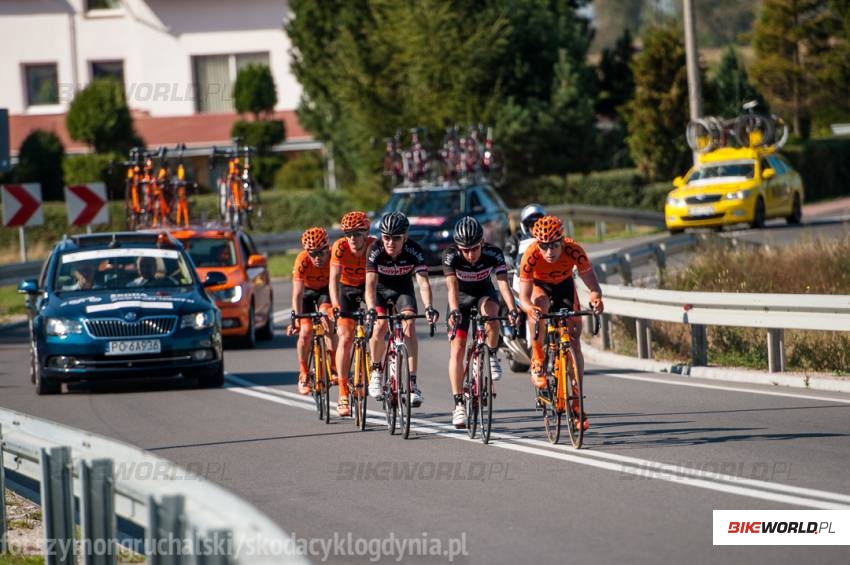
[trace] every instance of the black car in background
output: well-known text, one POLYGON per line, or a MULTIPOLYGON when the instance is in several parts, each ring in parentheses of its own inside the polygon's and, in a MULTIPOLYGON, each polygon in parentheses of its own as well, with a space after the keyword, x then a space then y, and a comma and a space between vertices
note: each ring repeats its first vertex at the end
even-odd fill
POLYGON ((508 207, 489 183, 471 183, 467 184, 436 184, 399 187, 393 190, 390 200, 376 215, 372 227, 372 234, 378 236, 378 226, 383 215, 395 211, 403 212, 410 221, 409 237, 423 247, 429 265, 440 265, 443 250, 452 243, 453 229, 457 221, 464 216, 473 216, 483 225, 486 241, 502 248, 509 232, 508 207))

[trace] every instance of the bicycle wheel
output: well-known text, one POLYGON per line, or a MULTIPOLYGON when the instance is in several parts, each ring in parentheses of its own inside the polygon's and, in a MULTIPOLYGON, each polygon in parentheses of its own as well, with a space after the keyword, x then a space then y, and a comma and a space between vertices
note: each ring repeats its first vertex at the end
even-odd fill
POLYGON ((547 438, 550 443, 555 444, 559 441, 561 426, 561 414, 558 410, 556 405, 557 391, 557 378, 553 377, 551 370, 554 364, 550 359, 553 354, 547 347, 546 361, 545 365, 547 374, 547 387, 542 392, 545 397, 541 399, 541 403, 544 421, 544 428, 546 432, 547 438))
POLYGON ((349 383, 349 393, 350 401, 354 414, 354 421, 356 426, 361 430, 365 430, 366 414, 366 398, 369 396, 366 393, 366 382, 367 373, 365 361, 365 343, 355 343, 352 353, 352 359, 349 383))
POLYGON ((464 387, 464 394, 466 414, 466 425, 468 436, 472 439, 476 436, 478 415, 477 410, 477 398, 479 393, 477 380, 479 371, 480 357, 476 354, 471 357, 469 366, 465 374, 464 387))
POLYGON ((398 401, 399 423, 403 438, 407 439, 410 433, 411 419, 411 385, 408 362, 408 354, 406 346, 400 344, 396 358, 398 381, 397 387, 398 397, 398 401))
POLYGON ((395 434, 397 418, 396 376, 396 371, 395 352, 390 352, 386 359, 384 370, 383 399, 382 401, 386 417, 386 422, 388 430, 391 435, 395 434))
POLYGON ((481 432, 481 439, 484 444, 489 444, 492 423, 493 403, 493 397, 492 378, 490 366, 490 355, 489 350, 486 346, 481 349, 478 390, 478 407, 480 412, 481 432))
POLYGON ((567 394, 566 411, 568 419, 567 426, 571 442, 574 448, 578 449, 582 446, 584 431, 583 421, 584 417, 582 381, 578 371, 573 352, 571 349, 566 349, 564 359, 564 366, 559 377, 567 379, 567 394))
POLYGON ((331 390, 330 374, 331 360, 330 353, 326 348, 322 340, 322 349, 325 361, 322 373, 322 400, 324 407, 324 420, 327 425, 330 421, 330 388, 331 390))
POLYGON ((317 367, 314 351, 316 347, 311 347, 308 359, 308 378, 311 385, 311 394, 315 403, 318 417, 321 421, 324 417, 324 404, 322 401, 322 393, 320 389, 321 385, 321 379, 317 372, 321 372, 322 370, 321 366, 317 367))

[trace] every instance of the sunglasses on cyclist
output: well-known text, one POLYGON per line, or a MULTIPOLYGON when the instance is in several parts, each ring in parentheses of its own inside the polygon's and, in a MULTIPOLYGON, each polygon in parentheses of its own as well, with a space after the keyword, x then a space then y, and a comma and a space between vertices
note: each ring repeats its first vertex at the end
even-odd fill
POLYGON ((402 240, 404 236, 402 235, 383 235, 382 233, 382 240, 389 242, 390 241, 400 241, 402 240))
POLYGON ((316 250, 309 250, 308 253, 309 256, 315 258, 321 257, 323 255, 328 251, 328 247, 326 246, 316 250))
POLYGON ((539 249, 543 251, 553 250, 558 248, 562 245, 560 240, 558 241, 545 243, 543 242, 538 243, 539 249))
POLYGON ((480 243, 469 247, 458 247, 458 250, 463 253, 469 253, 474 252, 480 249, 481 248, 481 244, 480 243))
POLYGON ((366 230, 364 229, 358 229, 356 230, 348 231, 343 234, 345 237, 350 238, 356 237, 358 236, 362 236, 366 234, 366 230))

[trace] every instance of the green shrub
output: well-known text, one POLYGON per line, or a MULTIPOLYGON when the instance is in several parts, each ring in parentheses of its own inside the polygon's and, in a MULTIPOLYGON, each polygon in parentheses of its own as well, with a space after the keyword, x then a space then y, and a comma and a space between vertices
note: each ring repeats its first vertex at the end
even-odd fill
POLYGON ((42 190, 42 198, 45 201, 64 199, 63 189, 64 185, 62 163, 64 155, 64 148, 59 138, 55 133, 42 130, 34 130, 24 140, 19 151, 19 161, 14 170, 14 177, 19 182, 37 182, 41 184, 42 190))
POLYGON ((324 184, 324 177, 323 162, 321 156, 317 151, 299 153, 289 158, 283 166, 279 168, 274 177, 274 188, 281 190, 322 189, 324 184))
POLYGON ((144 145, 134 130, 133 121, 126 103, 123 87, 116 79, 109 77, 94 80, 76 95, 70 106, 66 119, 66 126, 71 137, 76 140, 87 143, 98 153, 106 153, 110 151, 124 152, 135 146, 144 145))
POLYGON ((89 154, 85 155, 67 156, 63 162, 63 167, 66 184, 81 184, 93 182, 105 182, 107 189, 107 195, 110 200, 119 200, 123 201, 125 188, 124 183, 124 175, 125 169, 120 163, 124 160, 123 156, 116 154, 89 154))
POLYGON ((239 70, 234 87, 234 106, 239 113, 251 113, 258 117, 262 113, 271 112, 277 102, 276 88, 270 68, 266 65, 250 64, 239 70))
POLYGON ((281 142, 285 139, 285 127, 283 121, 275 120, 245 121, 240 120, 234 123, 231 132, 232 137, 237 137, 242 138, 244 144, 256 148, 260 155, 267 155, 271 147, 281 142))

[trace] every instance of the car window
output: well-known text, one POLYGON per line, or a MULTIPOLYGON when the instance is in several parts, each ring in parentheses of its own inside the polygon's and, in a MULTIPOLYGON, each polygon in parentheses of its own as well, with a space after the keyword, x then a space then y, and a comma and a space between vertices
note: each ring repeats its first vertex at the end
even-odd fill
POLYGON ((249 255, 259 254, 255 243, 251 237, 247 234, 243 233, 239 236, 243 242, 243 246, 247 251, 249 255))
POLYGON ((145 287, 172 287, 192 284, 194 279, 184 255, 174 249, 144 248, 116 248, 68 252, 58 258, 52 288, 60 292, 145 287))
POLYGON ((442 216, 459 214, 464 210, 463 191, 455 190, 430 190, 418 192, 403 192, 394 193, 385 208, 384 213, 399 211, 409 216, 442 216))
POLYGON ((760 165, 762 173, 763 174, 765 170, 766 170, 773 167, 772 166, 769 161, 765 158, 760 159, 760 165))
POLYGON ((770 156, 767 158, 770 164, 774 169, 776 175, 781 175, 787 172, 786 167, 783 161, 775 156, 770 156))
POLYGON ((498 193, 491 187, 485 185, 481 190, 484 195, 493 203, 497 211, 502 210, 506 210, 507 206, 502 199, 498 193))
POLYGON ((753 178, 754 174, 754 162, 730 162, 728 163, 712 163, 704 164, 694 171, 688 179, 689 183, 699 180, 714 179, 753 178))
POLYGON ((191 238, 180 239, 197 267, 226 267, 236 265, 236 254, 233 240, 225 238, 215 237, 189 237, 191 238))
POLYGON ((243 235, 239 235, 239 243, 244 262, 247 263, 249 256, 254 253, 248 245, 247 238, 243 235))
POLYGON ((486 211, 486 207, 485 207, 479 194, 477 190, 471 192, 470 197, 470 205, 469 209, 471 213, 481 213, 486 211))

